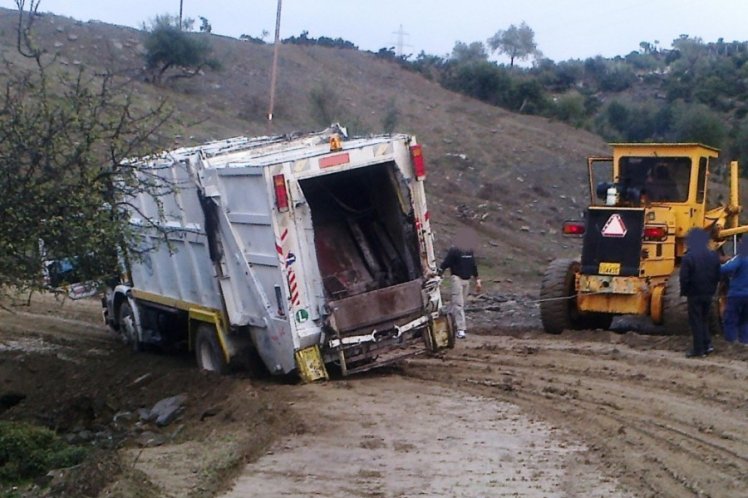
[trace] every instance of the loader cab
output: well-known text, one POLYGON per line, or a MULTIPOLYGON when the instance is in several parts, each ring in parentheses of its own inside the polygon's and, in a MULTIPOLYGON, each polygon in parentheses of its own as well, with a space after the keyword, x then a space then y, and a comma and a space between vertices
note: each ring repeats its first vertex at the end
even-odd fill
POLYGON ((718 155, 718 150, 701 144, 612 144, 613 158, 594 158, 589 160, 592 205, 645 208, 654 212, 669 211, 673 216, 673 222, 676 236, 682 239, 691 227, 703 227, 707 194, 707 181, 710 164, 718 155), (594 179, 607 176, 610 180, 594 182, 594 179))

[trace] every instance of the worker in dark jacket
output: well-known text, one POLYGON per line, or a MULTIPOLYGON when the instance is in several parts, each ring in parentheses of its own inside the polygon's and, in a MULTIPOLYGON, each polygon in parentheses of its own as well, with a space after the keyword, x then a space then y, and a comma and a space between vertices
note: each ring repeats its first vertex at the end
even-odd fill
POLYGON ((449 268, 451 275, 451 290, 450 311, 454 317, 457 330, 456 335, 459 338, 465 338, 466 334, 466 322, 464 310, 464 305, 469 289, 470 278, 475 277, 476 281, 475 289, 477 293, 481 291, 481 281, 479 277, 474 255, 472 249, 465 249, 454 246, 450 248, 439 269, 440 274, 449 268))
POLYGON ((748 345, 748 238, 744 237, 739 242, 736 256, 722 265, 722 275, 730 275, 730 283, 727 295, 727 305, 725 310, 724 325, 725 340, 732 343, 737 340, 742 344, 748 345))
POLYGON ((704 229, 694 228, 689 231, 686 239, 687 251, 682 260, 680 270, 680 294, 687 297, 689 325, 693 336, 693 347, 685 356, 690 357, 701 357, 713 351, 708 324, 711 305, 720 277, 720 259, 716 252, 708 248, 709 235, 704 229))

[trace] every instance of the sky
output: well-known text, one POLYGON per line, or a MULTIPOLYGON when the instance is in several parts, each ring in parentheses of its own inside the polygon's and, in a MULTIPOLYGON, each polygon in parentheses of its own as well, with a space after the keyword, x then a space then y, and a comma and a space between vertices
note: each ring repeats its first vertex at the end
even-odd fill
MULTIPOLYGON (((485 41, 498 30, 525 22, 534 30, 538 49, 547 57, 556 61, 591 57, 625 55, 639 48, 640 41, 659 42, 660 48, 670 48, 672 40, 684 34, 710 42, 722 37, 725 41, 748 40, 748 0, 622 0, 611 2, 595 0, 379 0, 284 0, 282 4, 281 37, 297 35, 306 30, 313 36, 341 37, 354 43, 362 49, 375 51, 383 47, 397 47, 399 27, 405 32, 403 53, 417 54, 422 50, 430 54, 444 56, 450 53, 456 41, 485 41)), ((201 16, 207 18, 216 34, 238 37, 243 34, 259 37, 265 29, 273 38, 278 0, 183 0, 183 16, 197 19, 201 16)), ((41 0, 40 11, 63 15, 86 21, 91 20, 136 27, 161 14, 179 15, 180 0, 41 0)), ((16 8, 15 0, 0 0, 0 7, 16 8)))

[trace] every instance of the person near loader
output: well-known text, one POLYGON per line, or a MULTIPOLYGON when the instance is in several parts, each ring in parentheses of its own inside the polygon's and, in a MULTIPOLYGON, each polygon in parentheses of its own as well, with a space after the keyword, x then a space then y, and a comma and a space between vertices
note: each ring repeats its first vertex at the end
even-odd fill
POLYGON ((693 228, 688 232, 686 240, 687 251, 682 260, 680 270, 680 295, 687 297, 688 309, 688 319, 693 338, 692 349, 685 354, 687 358, 702 357, 711 353, 713 349, 709 332, 709 315, 714 295, 720 279, 720 259, 717 253, 708 247, 709 235, 706 231, 700 228, 693 228))
POLYGON ((463 248, 453 245, 448 251, 446 256, 440 266, 439 273, 441 274, 448 269, 451 275, 451 287, 450 312, 453 316, 457 330, 456 337, 462 339, 466 337, 466 321, 464 309, 465 301, 469 292, 470 278, 475 277, 475 288, 476 292, 481 292, 481 281, 479 277, 473 250, 463 248))
POLYGON ((737 247, 737 255, 722 265, 721 270, 722 274, 730 276, 730 283, 727 294, 727 304, 724 319, 724 333, 726 342, 734 342, 738 340, 741 344, 748 345, 748 238, 742 237, 737 247))

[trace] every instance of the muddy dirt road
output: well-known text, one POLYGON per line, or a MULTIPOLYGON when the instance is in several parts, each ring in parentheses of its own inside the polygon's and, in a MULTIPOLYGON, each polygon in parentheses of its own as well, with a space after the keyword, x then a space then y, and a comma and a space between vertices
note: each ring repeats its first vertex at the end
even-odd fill
POLYGON ((402 376, 402 372, 390 372, 352 380, 309 386, 298 397, 294 407, 304 413, 308 426, 304 435, 279 442, 269 453, 247 467, 227 497, 238 498, 250 496, 275 497, 325 496, 329 498, 438 496, 445 497, 532 496, 627 496, 616 483, 599 476, 594 466, 583 462, 586 449, 582 443, 572 440, 564 430, 527 417, 517 406, 485 396, 462 392, 450 386, 402 376))
POLYGON ((745 497, 748 482, 748 349, 715 340, 716 354, 704 359, 686 360, 687 338, 596 331, 547 336, 532 326, 532 320, 503 320, 499 311, 454 350, 439 358, 419 358, 393 368, 357 377, 306 386, 236 376, 219 378, 194 371, 191 358, 130 353, 98 324, 96 303, 67 303, 63 306, 42 302, 12 313, 0 311, 0 379, 4 390, 20 391, 28 397, 0 416, 50 425, 79 441, 86 432, 103 436, 81 444, 98 445, 97 460, 111 462, 111 466, 91 465, 83 477, 102 481, 97 486, 65 489, 77 496, 180 496, 480 496, 745 497), (164 397, 186 393, 185 409, 173 424, 162 428, 134 419, 123 427, 121 421, 164 397))
POLYGON ((716 340, 718 353, 706 359, 690 360, 683 356, 688 339, 597 331, 550 336, 536 330, 520 331, 495 327, 472 336, 442 358, 412 360, 398 370, 385 375, 305 388, 296 406, 316 422, 302 438, 283 440, 267 455, 247 467, 229 497, 245 496, 252 490, 256 496, 560 496, 745 497, 748 490, 748 349, 716 340))

